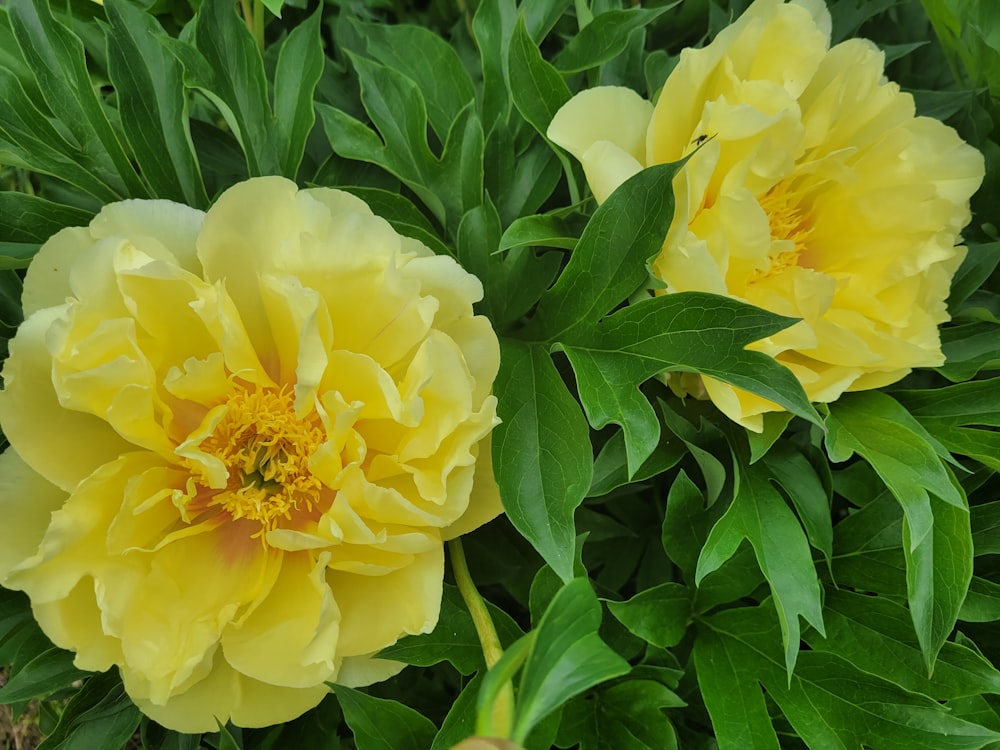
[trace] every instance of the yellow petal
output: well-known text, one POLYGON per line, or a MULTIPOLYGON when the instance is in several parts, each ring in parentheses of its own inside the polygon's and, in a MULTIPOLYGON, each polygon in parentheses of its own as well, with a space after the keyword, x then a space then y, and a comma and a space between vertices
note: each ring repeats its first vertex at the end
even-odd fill
POLYGON ((280 573, 268 595, 246 620, 227 629, 222 638, 222 646, 227 661, 241 674, 267 683, 289 687, 312 687, 332 678, 336 671, 335 657, 339 633, 340 612, 326 581, 325 575, 329 554, 321 554, 314 559, 306 553, 283 555, 280 573))
POLYGON ((370 654, 394 643, 404 635, 430 632, 437 623, 441 598, 443 574, 443 546, 439 544, 428 552, 418 555, 412 564, 398 571, 381 576, 366 576, 332 571, 327 574, 327 579, 342 614, 341 629, 338 653, 345 657, 370 654))
POLYGON ((0 518, 4 519, 0 527, 0 583, 4 583, 8 573, 35 554, 50 523, 52 513, 59 509, 68 497, 67 493, 47 481, 24 462, 13 448, 9 447, 0 457, 0 518))
POLYGON ((107 423, 91 415, 62 408, 51 382, 52 360, 45 343, 46 335, 54 323, 64 317, 67 311, 62 306, 40 310, 24 320, 9 345, 10 353, 3 370, 4 389, 0 394, 0 422, 7 438, 25 462, 46 479, 67 492, 96 469, 135 448, 117 435, 107 423))

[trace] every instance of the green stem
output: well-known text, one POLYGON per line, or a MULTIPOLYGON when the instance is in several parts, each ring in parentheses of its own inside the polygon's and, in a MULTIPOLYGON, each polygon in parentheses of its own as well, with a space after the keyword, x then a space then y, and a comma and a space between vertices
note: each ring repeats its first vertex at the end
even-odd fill
POLYGON ((470 574, 460 539, 456 538, 448 542, 451 562, 457 585, 473 620, 484 656, 487 668, 493 667, 503 654, 503 650, 485 602, 476 589, 470 574))
POLYGON ((243 19, 246 24, 248 29, 252 31, 253 27, 253 12, 251 7, 250 0, 240 0, 240 8, 243 19))
MULTIPOLYGON (((486 605, 476 588, 470 574, 460 539, 456 538, 448 542, 451 563, 457 585, 473 621, 481 646, 487 668, 492 668, 500 659, 503 654, 503 649, 486 605)), ((495 698, 492 713, 492 726, 500 732, 499 736, 507 738, 513 726, 514 712, 514 697, 513 686, 508 679, 495 698)))
POLYGON ((265 8, 263 0, 253 0, 253 23, 252 32, 261 53, 264 51, 264 18, 265 8))

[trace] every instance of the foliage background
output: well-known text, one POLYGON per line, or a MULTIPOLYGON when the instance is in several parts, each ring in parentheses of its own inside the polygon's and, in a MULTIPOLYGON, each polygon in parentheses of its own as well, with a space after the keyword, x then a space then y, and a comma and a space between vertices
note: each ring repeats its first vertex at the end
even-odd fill
POLYGON ((337 687, 317 709, 284 726, 192 736, 170 732, 143 718, 123 693, 117 674, 85 675, 43 637, 22 595, 0 590, 0 663, 9 669, 0 697, 16 717, 30 705, 46 748, 334 748, 438 750, 491 727, 492 707, 512 675, 517 689, 513 736, 529 750, 550 748, 1000 747, 1000 532, 1000 377, 1000 298, 998 294, 1000 7, 986 0, 835 0, 833 42, 858 34, 874 39, 886 52, 888 76, 914 95, 919 113, 944 119, 987 156, 987 176, 964 237, 971 247, 948 302, 954 320, 941 331, 948 362, 879 392, 853 394, 817 411, 782 367, 742 347, 789 324, 788 320, 709 294, 672 295, 622 307, 648 281, 644 263, 657 251, 672 214, 671 165, 644 171, 596 210, 578 165, 543 138, 550 118, 575 90, 615 83, 654 97, 683 48, 709 40, 749 3, 695 0, 634 6, 615 0, 483 0, 413 4, 388 0, 244 3, 241 17, 226 0, 157 0, 144 8, 124 0, 11 0, 0 7, 0 325, 4 346, 20 321, 20 275, 43 240, 64 226, 85 224, 106 201, 160 196, 204 209, 227 186, 253 175, 282 174, 302 184, 346 187, 402 232, 456 258, 485 282, 481 308, 501 335, 502 367, 495 388, 504 422, 494 434, 494 463, 508 515, 463 539, 471 577, 487 601, 507 656, 487 675, 472 617, 450 577, 437 630, 405 639, 383 653, 415 666, 364 692, 337 687), (679 400, 653 375, 670 368, 711 374, 782 402, 793 416, 770 418, 763 435, 747 435, 705 403, 679 400), (659 334, 642 342, 632 331, 636 321, 659 334))

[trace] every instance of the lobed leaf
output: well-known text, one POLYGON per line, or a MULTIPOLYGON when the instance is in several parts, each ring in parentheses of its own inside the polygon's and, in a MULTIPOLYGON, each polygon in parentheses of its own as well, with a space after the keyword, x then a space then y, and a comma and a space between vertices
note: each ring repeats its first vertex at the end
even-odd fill
POLYGON ((168 199, 204 209, 209 203, 191 138, 183 80, 183 69, 179 62, 158 40, 165 33, 154 17, 123 0, 109 0, 104 4, 110 24, 108 46, 110 79, 116 90, 123 131, 142 174, 155 197, 168 199))
POLYGON ((1000 739, 1000 733, 956 717, 935 700, 904 689, 877 675, 863 672, 836 654, 814 651, 802 653, 795 674, 787 681, 778 644, 778 624, 773 608, 767 603, 759 607, 726 610, 705 620, 693 650, 699 683, 721 750, 780 747, 760 688, 761 684, 808 747, 875 747, 887 750, 907 750, 914 747, 976 750, 1000 739))
POLYGON ((972 539, 967 504, 962 489, 948 471, 942 455, 950 459, 947 452, 897 401, 879 391, 847 395, 831 406, 826 439, 827 451, 833 461, 844 461, 856 452, 868 461, 902 507, 904 515, 903 533, 908 600, 928 671, 932 670, 936 654, 953 627, 972 573, 972 539), (931 494, 941 502, 932 501, 931 494))
POLYGON ((330 688, 336 696, 344 715, 344 719, 354 734, 354 739, 358 750, 428 750, 437 731, 434 724, 418 712, 396 701, 378 698, 348 687, 331 683, 330 688))
POLYGON ((792 674, 798 656, 800 635, 799 616, 803 618, 820 632, 824 631, 820 588, 803 529, 781 496, 771 484, 769 475, 756 465, 744 468, 733 503, 711 530, 699 557, 695 578, 696 584, 734 555, 744 539, 750 542, 759 566, 771 589, 784 645, 784 660, 788 675, 792 674))

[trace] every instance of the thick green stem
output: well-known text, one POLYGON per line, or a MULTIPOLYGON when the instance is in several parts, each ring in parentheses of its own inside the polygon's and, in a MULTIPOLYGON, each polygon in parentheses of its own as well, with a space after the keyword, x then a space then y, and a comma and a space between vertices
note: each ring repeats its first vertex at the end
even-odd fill
MULTIPOLYGON (((487 668, 492 668, 500 659, 503 654, 503 650, 493 622, 486 605, 476 588, 470 574, 460 539, 456 538, 448 542, 451 562, 457 585, 473 621, 481 646, 487 668)), ((492 713, 492 724, 494 728, 502 728, 500 736, 507 738, 513 726, 514 710, 514 696, 512 684, 508 681, 495 700, 492 713)))
POLYGON ((476 589, 470 574, 460 539, 456 538, 448 542, 452 566, 458 588, 472 617, 483 652, 487 668, 491 668, 502 656, 503 650, 485 602, 476 589))
POLYGON ((264 48, 264 28, 265 8, 263 0, 253 0, 253 25, 252 29, 253 35, 257 43, 259 49, 263 54, 264 48))

